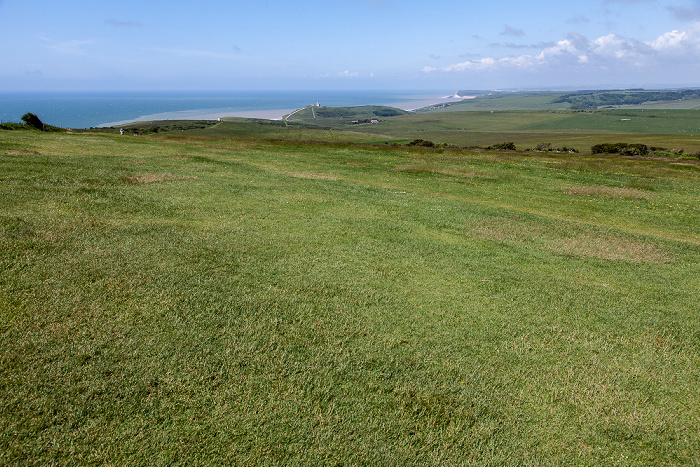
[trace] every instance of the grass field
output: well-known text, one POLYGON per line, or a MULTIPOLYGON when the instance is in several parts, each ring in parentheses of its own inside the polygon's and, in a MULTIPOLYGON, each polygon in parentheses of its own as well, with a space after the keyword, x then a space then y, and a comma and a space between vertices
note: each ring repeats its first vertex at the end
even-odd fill
POLYGON ((416 148, 365 143, 394 137, 280 125, 261 128, 235 120, 207 128, 136 137, 107 133, 0 131, 0 465, 95 464, 122 465, 700 465, 700 161, 694 160, 416 148), (333 141, 313 142, 326 133, 333 141))
POLYGON ((289 121, 310 126, 315 124, 338 130, 351 130, 356 133, 376 135, 376 141, 404 142, 419 138, 459 146, 487 146, 511 140, 520 150, 533 149, 540 143, 548 142, 558 147, 566 146, 584 152, 589 151, 594 144, 613 142, 640 143, 676 151, 682 150, 686 153, 700 153, 700 111, 688 109, 640 109, 564 110, 525 110, 509 111, 489 110, 455 111, 460 106, 456 104, 447 108, 424 112, 380 118, 378 124, 349 125, 348 119, 317 119, 312 117, 310 110, 296 113, 289 121))

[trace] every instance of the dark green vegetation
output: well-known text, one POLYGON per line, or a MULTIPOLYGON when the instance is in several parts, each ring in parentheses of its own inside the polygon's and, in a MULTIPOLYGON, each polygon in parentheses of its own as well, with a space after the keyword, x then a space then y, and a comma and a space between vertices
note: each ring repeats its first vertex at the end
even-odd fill
POLYGON ((700 89, 687 89, 689 90, 649 91, 644 91, 636 90, 611 92, 593 91, 586 91, 565 95, 552 101, 555 103, 561 103, 565 102, 570 104, 572 109, 592 109, 604 107, 633 106, 660 102, 685 101, 694 101, 695 105, 700 98, 700 89))
POLYGON ((169 132, 196 130, 206 129, 216 125, 218 121, 206 120, 196 121, 175 121, 151 122, 137 122, 120 126, 127 134, 145 135, 169 132))
POLYGON ((27 113, 22 116, 21 120, 25 123, 19 123, 9 122, 0 124, 0 130, 34 130, 56 132, 62 132, 67 130, 55 126, 44 124, 36 114, 32 113, 27 113))
POLYGON ((590 109, 630 107, 664 108, 668 109, 679 108, 700 108, 700 89, 662 90, 652 90, 632 89, 630 90, 592 90, 569 93, 550 91, 535 92, 459 91, 459 96, 472 96, 476 98, 448 105, 454 110, 476 110, 485 108, 497 110, 590 109))
POLYGON ((350 125, 367 124, 382 118, 408 114, 408 112, 391 107, 381 106, 332 107, 318 106, 308 106, 291 114, 284 119, 288 122, 305 122, 317 126, 329 126, 334 127, 339 125, 344 126, 350 125))
MULTIPOLYGON (((390 145, 417 115, 405 115, 362 128, 386 127, 386 135, 239 120, 185 130, 177 127, 149 136, 119 136, 115 129, 77 133, 0 131, 0 465, 86 464, 147 465, 691 465, 700 463, 700 231, 700 162, 694 159, 628 157, 587 151, 577 154, 475 150, 390 145)), ((446 116, 434 114, 433 130, 418 132, 428 141, 448 133, 446 116)), ((453 113, 453 126, 482 124, 453 113)), ((540 132, 535 140, 556 142, 559 132, 540 132)), ((512 140, 493 131, 491 144, 512 140)), ((522 115, 499 120, 523 126, 522 115)), ((688 148, 693 137, 674 137, 688 148)), ((604 135, 582 135, 598 142, 604 135)))

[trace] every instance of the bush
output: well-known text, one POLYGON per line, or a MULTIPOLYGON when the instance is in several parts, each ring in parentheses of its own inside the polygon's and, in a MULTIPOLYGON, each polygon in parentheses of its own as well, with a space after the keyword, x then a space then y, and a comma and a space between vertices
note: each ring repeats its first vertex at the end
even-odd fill
POLYGON ((536 146, 534 150, 544 152, 548 152, 571 153, 580 153, 576 148, 570 148, 565 146, 557 148, 552 147, 551 143, 541 143, 536 146))
POLYGON ((489 146, 485 149, 494 150, 516 150, 516 145, 512 142, 503 142, 505 143, 500 143, 489 146))
POLYGON ((19 123, 7 122, 8 123, 4 123, 0 124, 0 130, 22 130, 27 126, 19 123))
POLYGON ((598 144, 591 147, 591 152, 594 154, 610 154, 633 155, 647 155, 649 152, 649 148, 644 144, 613 143, 601 143, 603 144, 598 144))
POLYGON ((437 145, 433 142, 428 140, 418 139, 416 139, 411 142, 407 144, 410 146, 433 147, 437 145))

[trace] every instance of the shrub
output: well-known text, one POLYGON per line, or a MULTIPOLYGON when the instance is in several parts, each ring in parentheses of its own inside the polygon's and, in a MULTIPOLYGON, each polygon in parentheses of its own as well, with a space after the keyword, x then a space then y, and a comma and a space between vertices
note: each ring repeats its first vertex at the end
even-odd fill
POLYGON ((498 143, 487 147, 486 149, 493 150, 516 150, 516 145, 512 142, 506 142, 502 143, 498 143))
POLYGON ((613 143, 601 143, 603 144, 598 144, 591 147, 591 152, 594 154, 610 154, 633 155, 647 155, 649 152, 649 148, 644 144, 613 143))
POLYGON ((433 142, 428 140, 418 139, 416 139, 411 142, 407 144, 410 146, 433 147, 437 145, 433 142))
POLYGON ((7 122, 5 123, 0 124, 0 130, 20 130, 25 129, 25 125, 19 123, 7 122))
POLYGON ((552 147, 551 143, 539 143, 535 148, 536 151, 547 152, 573 153, 580 153, 576 148, 570 148, 565 146, 557 148, 552 147))

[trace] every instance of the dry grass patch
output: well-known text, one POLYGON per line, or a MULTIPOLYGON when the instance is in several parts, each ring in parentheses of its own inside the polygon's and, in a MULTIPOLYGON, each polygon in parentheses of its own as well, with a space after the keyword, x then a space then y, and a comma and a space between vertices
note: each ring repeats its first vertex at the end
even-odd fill
POLYGON ((193 180, 197 178, 194 176, 188 176, 166 173, 150 173, 148 174, 140 174, 124 177, 124 181, 128 183, 137 184, 143 184, 156 183, 168 181, 187 180, 193 180))
POLYGON ((667 263, 671 261, 670 255, 655 244, 617 235, 604 236, 593 233, 581 233, 570 238, 553 239, 547 242, 546 248, 557 253, 562 254, 583 257, 590 257, 608 260, 620 260, 635 263, 667 263))
POLYGON ((395 168, 392 170, 399 172, 405 172, 417 174, 424 173, 431 173, 454 176, 476 177, 478 174, 472 171, 462 170, 455 168, 442 168, 419 164, 407 164, 395 168))
POLYGON ((563 188, 564 193, 570 195, 588 197, 602 197, 618 199, 648 199, 649 197, 648 193, 638 189, 633 188, 613 187, 597 185, 592 186, 574 187, 567 187, 563 188))
POLYGON ((340 178, 336 176, 329 174, 318 173, 310 172, 292 172, 287 174, 287 176, 297 178, 309 179, 318 180, 340 180, 340 178))
POLYGON ((672 259, 669 253, 656 244, 621 233, 585 230, 578 226, 571 226, 564 231, 554 228, 549 228, 544 224, 540 225, 535 223, 502 217, 495 217, 482 221, 466 234, 473 237, 505 242, 538 244, 550 251, 560 254, 572 256, 626 261, 634 263, 667 263, 672 259))
POLYGON ((12 150, 4 152, 7 155, 23 156, 34 155, 39 155, 39 152, 34 151, 20 150, 12 150))

